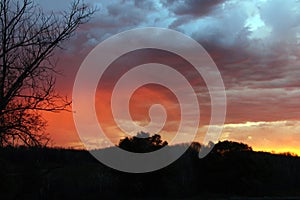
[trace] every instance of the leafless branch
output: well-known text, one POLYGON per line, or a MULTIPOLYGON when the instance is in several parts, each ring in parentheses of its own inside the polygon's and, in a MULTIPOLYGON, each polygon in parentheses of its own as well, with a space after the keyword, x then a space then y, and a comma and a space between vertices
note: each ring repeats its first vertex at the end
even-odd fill
POLYGON ((55 87, 56 80, 55 76, 57 72, 52 61, 53 52, 56 48, 60 48, 62 43, 70 38, 78 27, 80 25, 87 22, 96 10, 88 6, 79 0, 74 1, 71 5, 70 10, 64 11, 59 15, 52 13, 45 13, 35 5, 33 1, 29 0, 2 0, 0 3, 0 101, 0 145, 11 145, 16 143, 20 143, 27 145, 38 145, 45 144, 49 139, 45 131, 46 122, 41 116, 40 111, 57 112, 67 110, 71 103, 67 98, 60 95, 56 92, 55 87))

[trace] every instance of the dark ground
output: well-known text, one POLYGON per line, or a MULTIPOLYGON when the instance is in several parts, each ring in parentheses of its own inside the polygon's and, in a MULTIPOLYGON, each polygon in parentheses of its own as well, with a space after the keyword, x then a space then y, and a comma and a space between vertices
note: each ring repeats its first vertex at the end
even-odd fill
MULTIPOLYGON (((120 172, 109 168, 96 161, 87 151, 66 149, 38 148, 30 148, 22 147, 16 148, 8 147, 0 149, 0 199, 73 199, 149 199, 221 199, 243 200, 276 199, 300 199, 300 158, 289 155, 278 155, 252 151, 249 146, 227 141, 218 143, 210 154, 203 159, 198 159, 198 146, 194 145, 178 160, 166 168, 151 173, 139 174, 132 174, 120 172)), ((167 148, 180 148, 177 146, 167 148)))

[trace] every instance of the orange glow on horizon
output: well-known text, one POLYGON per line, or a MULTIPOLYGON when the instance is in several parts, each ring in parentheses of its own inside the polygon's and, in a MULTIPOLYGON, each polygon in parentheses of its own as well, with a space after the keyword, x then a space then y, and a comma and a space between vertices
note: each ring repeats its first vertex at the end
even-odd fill
MULTIPOLYGON (((300 155, 300 146, 298 149, 300 138, 300 120, 292 111, 296 109, 291 106, 289 107, 275 108, 274 105, 267 102, 268 98, 257 98, 270 91, 267 87, 258 91, 254 88, 242 88, 248 91, 241 93, 240 88, 227 88, 228 102, 226 123, 220 140, 231 140, 245 143, 253 147, 254 150, 259 151, 291 152, 300 155), (285 113, 291 113, 294 115, 288 115, 285 113)), ((149 121, 149 117, 148 113, 150 105, 157 103, 162 104, 168 112, 169 120, 161 134, 163 139, 169 141, 173 138, 178 125, 180 112, 176 100, 172 94, 163 88, 147 87, 140 87, 131 98, 130 109, 133 119, 138 123, 145 126, 149 121)), ((72 113, 64 112, 58 114, 48 113, 44 115, 49 125, 48 130, 55 146, 79 148, 83 147, 74 125, 72 113)), ((112 117, 109 100, 111 95, 111 90, 112 82, 121 75, 111 69, 111 76, 107 76, 102 87, 99 87, 95 97, 96 103, 96 109, 99 120, 106 131, 111 141, 117 144, 120 139, 126 136, 115 124, 112 117)), ((195 140, 201 142, 210 118, 209 95, 206 90, 201 87, 205 85, 202 80, 195 80, 192 84, 201 84, 198 88, 201 113, 199 133, 195 140)), ((156 55, 150 52, 149 56, 145 61, 155 58, 158 63, 171 64, 178 66, 183 65, 182 61, 177 60, 167 55, 156 55)), ((139 64, 136 60, 128 62, 129 58, 116 62, 114 66, 126 72, 126 66, 132 66, 132 63, 139 64)), ((69 81, 61 80, 60 90, 65 91, 71 91, 73 77, 68 77, 69 81), (67 83, 69 89, 64 88, 67 83)), ((141 53, 134 57, 141 58, 146 57, 141 53)), ((73 69, 72 76, 76 75, 73 69)), ((70 57, 68 61, 74 59, 70 57)), ((65 63, 66 66, 71 63, 65 63)), ((232 71, 230 75, 234 76, 232 71)), ((271 96, 273 100, 276 97, 271 96)), ((79 60, 76 65, 80 64, 79 60)), ((239 65, 238 61, 235 65, 239 65)), ((85 95, 83 90, 82 95, 85 95)))

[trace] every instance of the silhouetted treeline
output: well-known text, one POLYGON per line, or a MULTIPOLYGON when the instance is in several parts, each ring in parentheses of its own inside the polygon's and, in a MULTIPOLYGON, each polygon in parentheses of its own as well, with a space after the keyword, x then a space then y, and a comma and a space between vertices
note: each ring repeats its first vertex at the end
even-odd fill
MULTIPOLYGON (((209 199, 217 198, 224 199, 231 197, 286 196, 300 196, 300 158, 288 155, 275 155, 270 153, 254 152, 248 145, 229 141, 225 141, 217 143, 212 151, 206 158, 198 159, 198 153, 201 148, 200 143, 193 143, 181 158, 167 167, 154 172, 142 174, 133 174, 116 171, 105 166, 93 158, 87 151, 66 149, 40 148, 28 148, 22 147, 16 148, 8 147, 0 149, 0 199, 104 199, 138 199, 142 198, 155 199, 159 198, 168 199, 178 198, 209 199)), ((120 141, 119 146, 128 150, 139 152, 152 151, 167 145, 161 140, 160 136, 148 137, 145 141, 130 138, 120 141), (147 148, 142 147, 147 144, 147 148)), ((182 148, 182 145, 175 145, 166 148, 182 148)))

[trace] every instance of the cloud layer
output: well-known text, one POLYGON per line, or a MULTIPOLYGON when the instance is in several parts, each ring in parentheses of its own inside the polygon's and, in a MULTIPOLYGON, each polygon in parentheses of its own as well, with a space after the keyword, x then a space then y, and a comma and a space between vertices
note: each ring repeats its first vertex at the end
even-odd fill
MULTIPOLYGON (((88 4, 97 6, 99 10, 90 23, 83 25, 68 45, 68 50, 63 53, 64 57, 60 63, 60 67, 64 69, 66 77, 60 87, 66 91, 71 91, 76 72, 87 53, 100 42, 112 35, 131 28, 154 26, 175 29, 188 35, 202 44, 214 60, 222 75, 226 89, 228 100, 228 108, 227 123, 234 124, 242 124, 250 121, 254 122, 293 121, 300 121, 300 106, 299 102, 300 96, 300 63, 299 59, 300 53, 300 2, 296 0, 247 0, 243 1, 235 0, 218 0, 214 1, 206 0, 171 1, 167 0, 148 0, 142 1, 134 0, 124 1, 120 0, 102 1, 88 0, 88 4)), ((56 9, 61 2, 51 1, 40 1, 41 5, 47 9, 56 9)), ((64 8, 68 5, 65 0, 59 8, 64 8)), ((294 134, 295 139, 299 140, 300 135, 294 134)), ((234 130, 229 130, 233 134, 234 130)))

